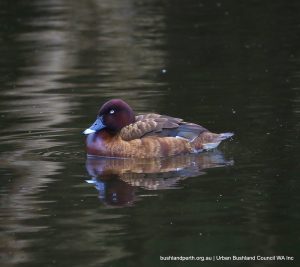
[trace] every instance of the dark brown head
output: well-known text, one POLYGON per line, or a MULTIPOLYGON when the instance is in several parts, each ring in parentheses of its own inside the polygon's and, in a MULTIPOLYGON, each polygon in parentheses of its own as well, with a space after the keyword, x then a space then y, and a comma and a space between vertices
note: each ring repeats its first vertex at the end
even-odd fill
POLYGON ((135 116, 133 111, 131 107, 121 99, 112 99, 104 104, 100 109, 98 113, 96 121, 94 122, 92 126, 84 131, 84 134, 88 134, 93 133, 105 128, 113 132, 118 132, 124 127, 134 122, 135 122, 135 116))

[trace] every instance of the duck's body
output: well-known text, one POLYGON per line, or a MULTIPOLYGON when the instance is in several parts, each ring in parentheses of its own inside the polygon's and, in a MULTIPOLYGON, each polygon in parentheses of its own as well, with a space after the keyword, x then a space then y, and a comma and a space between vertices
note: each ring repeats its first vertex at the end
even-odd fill
POLYGON ((98 114, 97 119, 93 125, 84 132, 87 136, 86 140, 87 154, 89 155, 111 157, 134 158, 143 158, 166 157, 186 153, 195 153, 217 147, 221 141, 232 136, 232 133, 226 133, 218 134, 212 133, 200 125, 185 122, 181 119, 171 117, 157 114, 148 114, 135 116, 130 106, 120 99, 115 99, 109 101, 102 106, 98 114))

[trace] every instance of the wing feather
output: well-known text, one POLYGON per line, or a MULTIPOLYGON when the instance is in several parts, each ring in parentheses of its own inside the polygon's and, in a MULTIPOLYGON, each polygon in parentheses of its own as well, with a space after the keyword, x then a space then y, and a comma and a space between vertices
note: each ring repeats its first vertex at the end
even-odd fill
POLYGON ((201 133, 207 130, 203 127, 199 125, 191 123, 184 122, 182 119, 153 113, 136 116, 136 122, 129 125, 125 127, 121 130, 120 135, 123 140, 128 141, 148 136, 156 136, 165 137, 167 136, 184 138, 190 141, 197 137, 201 133))

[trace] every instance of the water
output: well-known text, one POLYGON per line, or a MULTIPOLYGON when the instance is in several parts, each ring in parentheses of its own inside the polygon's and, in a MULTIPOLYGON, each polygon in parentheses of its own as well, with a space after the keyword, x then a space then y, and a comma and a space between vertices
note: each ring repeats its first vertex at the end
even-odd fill
MULTIPOLYGON (((300 109, 299 86, 299 3, 295 1, 250 1, 246 3, 217 1, 81 1, 40 0, 36 1, 1 1, 0 6, 0 130, 1 266, 166 266, 199 265, 199 262, 160 262, 160 256, 264 256, 283 255, 296 257, 289 265, 297 265, 300 245, 299 208, 299 119, 300 109), (219 150, 192 156, 143 162, 139 161, 86 159, 82 132, 94 119, 98 107, 105 101, 114 97, 124 98, 138 112, 156 112, 175 116, 199 123, 215 132, 235 131, 234 139, 221 145, 219 150)), ((275 261, 221 262, 229 266, 273 266, 275 261)), ((203 265, 220 266, 219 260, 203 265)), ((276 266, 286 266, 288 262, 276 262, 276 266)))

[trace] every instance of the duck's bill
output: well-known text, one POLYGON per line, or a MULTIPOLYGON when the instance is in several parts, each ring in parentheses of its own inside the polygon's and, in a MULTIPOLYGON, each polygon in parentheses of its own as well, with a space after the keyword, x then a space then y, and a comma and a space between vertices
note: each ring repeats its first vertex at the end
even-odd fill
POLYGON ((87 135, 93 133, 97 132, 96 131, 89 128, 87 128, 84 132, 83 130, 83 134, 87 135))
POLYGON ((86 135, 94 133, 101 130, 102 129, 106 127, 103 123, 102 118, 103 117, 98 117, 94 123, 88 128, 83 132, 83 134, 87 134, 86 135))

